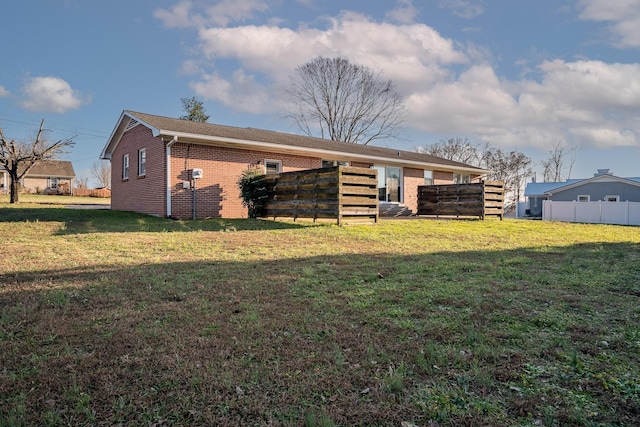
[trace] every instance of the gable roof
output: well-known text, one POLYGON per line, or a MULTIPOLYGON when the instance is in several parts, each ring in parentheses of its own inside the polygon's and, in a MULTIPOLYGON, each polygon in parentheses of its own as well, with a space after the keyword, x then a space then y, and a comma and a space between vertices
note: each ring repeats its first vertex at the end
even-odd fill
POLYGON ((24 177, 62 178, 69 179, 75 178, 75 173, 71 161, 53 160, 44 160, 35 164, 24 177))
POLYGON ((140 123, 152 130, 154 136, 161 136, 166 142, 176 137, 179 142, 246 148, 263 151, 301 154, 324 158, 328 160, 344 160, 374 162, 411 166, 418 166, 422 168, 436 167, 440 170, 460 171, 470 173, 484 174, 490 171, 457 162, 426 154, 367 145, 348 143, 288 133, 251 128, 243 128, 214 124, 196 122, 124 110, 101 155, 102 159, 110 159, 115 148, 126 131, 140 123))
POLYGON ((573 179, 563 182, 531 182, 526 184, 524 196, 526 197, 537 196, 541 196, 545 194, 549 191, 565 186, 571 183, 582 181, 582 179, 573 179))
POLYGON ((594 182, 620 182, 636 186, 640 186, 640 177, 621 178, 611 174, 598 174, 593 177, 584 179, 572 179, 562 182, 527 183, 524 195, 525 197, 546 196, 559 192, 565 191, 574 188, 594 182))
POLYGON ((590 183, 597 182, 618 182, 623 183, 629 185, 640 187, 640 181, 637 181, 632 178, 626 178, 618 177, 614 175, 610 174, 600 174, 593 177, 568 184, 554 189, 549 190, 544 194, 550 195, 556 193, 566 191, 578 187, 586 185, 590 183))

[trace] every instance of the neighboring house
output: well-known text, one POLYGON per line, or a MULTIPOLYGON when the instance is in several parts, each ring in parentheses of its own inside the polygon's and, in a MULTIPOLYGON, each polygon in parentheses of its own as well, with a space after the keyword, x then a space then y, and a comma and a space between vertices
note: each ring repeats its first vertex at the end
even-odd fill
POLYGON ((112 179, 111 209, 141 212, 162 217, 191 218, 195 198, 197 218, 210 217, 237 218, 247 216, 247 210, 241 203, 237 182, 243 171, 251 167, 262 168, 266 174, 318 168, 341 164, 357 167, 372 167, 378 170, 380 202, 404 204, 415 212, 417 208, 417 189, 418 185, 477 181, 488 171, 429 155, 372 146, 352 144, 292 134, 249 128, 242 128, 195 122, 129 111, 123 111, 100 157, 111 161, 112 179), (193 170, 201 170, 201 178, 193 179, 193 170))
POLYGON ((537 217, 543 217, 543 201, 590 202, 640 202, 640 177, 624 178, 615 176, 606 169, 599 169, 593 177, 585 179, 573 179, 561 182, 528 183, 525 190, 526 206, 526 216, 537 217))
MULTIPOLYGON (((31 193, 54 194, 70 194, 75 173, 71 162, 59 160, 38 161, 20 181, 20 185, 24 191, 31 193)), ((0 191, 7 192, 9 191, 10 180, 9 175, 5 170, 0 170, 0 191)))

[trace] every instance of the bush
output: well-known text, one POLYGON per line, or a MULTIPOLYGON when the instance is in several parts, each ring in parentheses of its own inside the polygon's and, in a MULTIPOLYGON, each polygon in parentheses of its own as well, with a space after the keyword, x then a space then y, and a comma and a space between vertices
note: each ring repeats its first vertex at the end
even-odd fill
POLYGON ((237 183, 242 201, 243 205, 248 208, 248 214, 249 218, 256 218, 261 216, 264 203, 267 198, 267 189, 264 180, 264 174, 262 170, 255 168, 247 168, 242 174, 237 183))

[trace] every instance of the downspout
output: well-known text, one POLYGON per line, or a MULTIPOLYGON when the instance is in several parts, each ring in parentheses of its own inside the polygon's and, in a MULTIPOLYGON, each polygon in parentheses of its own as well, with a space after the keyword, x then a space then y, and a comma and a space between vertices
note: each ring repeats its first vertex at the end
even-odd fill
POLYGON ((179 140, 177 134, 166 144, 166 216, 170 218, 172 214, 171 209, 171 146, 179 140))

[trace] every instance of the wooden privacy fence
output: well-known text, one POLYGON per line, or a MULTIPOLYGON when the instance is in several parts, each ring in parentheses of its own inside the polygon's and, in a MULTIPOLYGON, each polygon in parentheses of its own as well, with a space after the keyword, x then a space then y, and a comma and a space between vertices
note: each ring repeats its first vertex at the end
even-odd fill
POLYGON ((504 184, 500 181, 484 181, 480 183, 418 186, 418 210, 417 215, 430 216, 477 216, 483 219, 488 215, 499 216, 502 220, 504 211, 504 184))
POLYGON ((289 172, 273 175, 266 175, 265 182, 268 196, 264 204, 263 217, 287 217, 295 219, 300 218, 325 219, 335 219, 339 226, 347 223, 370 222, 378 222, 378 206, 377 173, 375 169, 340 166, 335 167, 289 172))
POLYGON ((97 189, 77 188, 73 190, 73 195, 81 197, 90 197, 103 198, 107 198, 111 197, 111 190, 105 188, 97 189))

